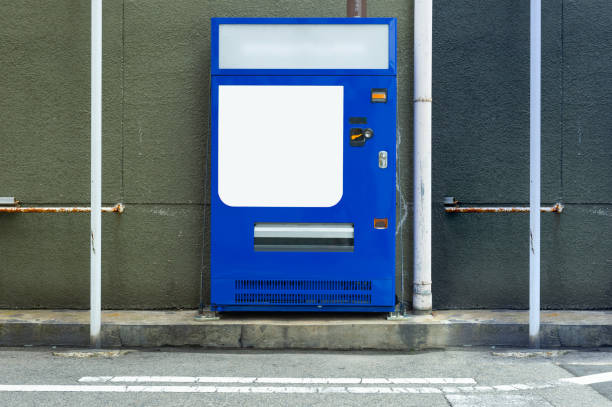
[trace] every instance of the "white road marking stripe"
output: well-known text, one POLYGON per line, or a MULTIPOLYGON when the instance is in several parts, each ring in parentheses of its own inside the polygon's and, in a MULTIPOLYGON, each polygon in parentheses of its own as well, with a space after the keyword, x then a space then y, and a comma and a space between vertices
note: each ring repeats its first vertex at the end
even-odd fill
MULTIPOLYGON (((452 384, 476 384, 476 381, 472 378, 443 378, 439 380, 444 380, 445 383, 452 384)), ((437 380, 435 379, 428 379, 433 381, 428 382, 431 383, 436 383, 436 382, 432 380, 437 380)))
MULTIPOLYGON (((139 392, 158 393, 162 392, 166 393, 185 393, 189 392, 208 393, 213 393, 217 391, 217 388, 214 386, 121 386, 125 388, 125 392, 139 392)), ((93 388, 98 387, 96 386, 92 386, 93 388)), ((100 387, 106 387, 105 385, 100 387)), ((95 389, 91 391, 95 392, 95 389)))
POLYGON ((426 387, 422 387, 420 388, 415 388, 420 391, 417 392, 419 393, 441 393, 441 390, 436 388, 426 387))
POLYGON ((552 407, 552 405, 544 399, 536 395, 502 395, 495 394, 491 395, 447 395, 446 398, 453 407, 477 407, 500 406, 527 407, 535 405, 545 407, 552 407))
POLYGON ((493 388, 499 391, 512 391, 517 390, 517 388, 512 386, 513 385, 497 385, 492 387, 495 387, 493 388))
POLYGON ((394 384, 419 384, 436 383, 440 383, 444 380, 446 379, 443 378, 390 378, 389 381, 394 384))
POLYGON ((222 393, 247 393, 251 391, 248 387, 238 386, 224 386, 222 387, 217 387, 217 392, 222 393))
POLYGON ((388 384, 389 382, 389 380, 385 378, 363 378, 361 381, 362 384, 388 384))
POLYGON ((74 385, 0 385, 0 392, 111 392, 126 393, 130 392, 169 393, 341 393, 364 394, 391 394, 422 393, 448 394, 481 392, 491 392, 495 393, 521 391, 553 387, 562 383, 584 385, 612 381, 612 372, 577 377, 561 379, 555 382, 536 384, 512 384, 489 386, 445 386, 441 388, 429 387, 349 386, 213 386, 191 385, 115 385, 98 383, 115 383, 122 382, 145 383, 240 383, 255 384, 259 383, 276 384, 371 384, 391 383, 436 384, 460 383, 475 384, 475 380, 470 378, 276 378, 230 377, 154 376, 88 376, 78 379, 82 383, 97 383, 91 385, 84 384, 74 385))
POLYGON ((159 376, 145 376, 123 377, 120 376, 116 377, 112 377, 109 382, 130 382, 153 383, 165 382, 174 383, 195 383, 198 379, 195 377, 181 377, 159 376))
POLYGON ((561 382, 564 382, 576 384, 586 385, 599 383, 612 381, 612 372, 604 372, 606 373, 594 374, 585 376, 569 378, 560 379, 561 382))
MULTIPOLYGON (((371 387, 350 387, 346 388, 349 393, 357 393, 361 394, 372 393, 380 393, 381 388, 371 387)), ((391 389, 390 388, 386 388, 386 390, 390 391, 391 389)))
POLYGON ((344 393, 345 391, 345 387, 341 387, 332 386, 328 387, 320 387, 318 388, 320 393, 344 393))
POLYGON ((322 378, 313 378, 309 379, 301 378, 268 378, 264 377, 255 379, 255 383, 279 384, 302 384, 306 383, 315 384, 323 384, 327 383, 326 379, 322 378))
POLYGON ((432 393, 441 394, 442 390, 430 387, 405 387, 401 388, 389 387, 295 387, 269 386, 183 386, 179 385, 159 386, 127 385, 0 385, 0 392, 102 392, 125 393, 341 393, 364 394, 394 394, 417 393, 432 393))
POLYGON ((361 383, 361 378, 327 378, 325 379, 327 384, 357 384, 361 383))
POLYGON ((396 384, 421 384, 419 383, 428 384, 476 384, 476 381, 472 378, 388 378, 389 382, 396 384))
POLYGON ((404 388, 393 388, 394 393, 410 393, 415 394, 420 392, 418 390, 422 388, 410 388, 406 387, 404 388))
POLYGON ((317 387, 275 387, 269 386, 267 387, 249 387, 250 391, 256 393, 317 393, 317 387))
POLYGON ((257 378, 251 377, 197 377, 197 382, 200 383, 254 383, 257 378))
POLYGON ((115 386, 103 385, 0 385, 0 392, 99 392, 126 392, 126 386, 119 385, 115 386))
POLYGON ((144 383, 149 382, 164 383, 162 382, 173 383, 254 383, 257 378, 239 377, 197 377, 175 376, 107 376, 91 377, 87 376, 79 378, 78 382, 90 383, 94 382, 98 383, 103 382, 139 382, 144 383))
POLYGON ((108 382, 111 378, 112 380, 112 376, 100 376, 96 377, 83 377, 78 380, 78 382, 108 382))
MULTIPOLYGON (((553 387, 553 384, 535 384, 531 385, 523 384, 488 386, 467 386, 451 387, 445 386, 441 388, 427 387, 348 386, 293 386, 289 387, 281 386, 209 386, 193 385, 189 386, 181 385, 105 385, 98 384, 91 385, 0 385, 0 392, 112 392, 125 393, 130 392, 171 393, 342 393, 365 394, 400 394, 404 393, 423 394, 427 393, 444 394, 483 392, 489 392, 500 393, 553 387)), ((586 376, 590 381, 595 380, 590 376, 601 376, 599 375, 586 376)))
POLYGON ((88 376, 82 377, 77 381, 84 383, 101 383, 105 382, 120 383, 232 383, 255 383, 278 384, 477 384, 473 378, 278 378, 264 377, 260 378, 248 377, 199 377, 177 376, 102 376, 93 377, 88 376))
MULTIPOLYGON (((209 386, 193 385, 189 386, 171 385, 115 385, 99 384, 89 385, 85 384, 73 385, 0 385, 0 392, 106 392, 199 393, 347 393, 378 394, 437 393, 508 392, 552 387, 561 383, 585 385, 612 381, 612 372, 560 379, 556 382, 537 384, 513 384, 490 386, 445 386, 441 388, 427 387, 349 386, 302 386, 298 387, 270 386, 209 386)), ((150 376, 86 376, 79 379, 80 383, 119 383, 123 382, 144 383, 225 383, 234 384, 238 383, 297 384, 396 384, 400 383, 425 384, 476 384, 473 378, 264 378, 242 377, 150 376)))
MULTIPOLYGON (((108 382, 117 383, 193 383, 260 384, 377 384, 477 384, 473 378, 281 378, 227 377, 205 377, 171 376, 99 376, 93 377, 87 376, 79 379, 80 383, 104 383, 108 382)), ((441 387, 443 392, 450 393, 489 392, 493 391, 504 392, 523 390, 529 390, 553 387, 554 382, 537 384, 511 384, 491 386, 462 386, 458 387, 448 386, 441 387)), ((582 385, 612 381, 612 372, 561 379, 557 382, 582 385)), ((347 392, 345 387, 318 387, 319 391, 334 392, 347 392)), ((387 391, 380 387, 370 390, 366 389, 370 387, 356 387, 351 391, 360 392, 376 392, 387 391)), ((391 387, 399 392, 412 392, 417 391, 412 388, 391 387)), ((246 387, 224 387, 224 389, 237 389, 241 392, 248 391, 246 387)), ((265 387, 256 387, 262 391, 273 391, 265 387)))

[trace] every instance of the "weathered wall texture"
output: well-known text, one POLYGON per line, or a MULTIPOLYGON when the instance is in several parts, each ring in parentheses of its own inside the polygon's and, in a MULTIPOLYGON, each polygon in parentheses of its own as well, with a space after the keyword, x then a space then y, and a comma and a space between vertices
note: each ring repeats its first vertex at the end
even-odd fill
MULTIPOLYGON (((209 203, 204 201, 205 156, 208 127, 210 17, 247 16, 342 17, 346 12, 345 1, 239 0, 104 0, 104 174, 104 203, 126 203, 124 215, 103 214, 103 305, 107 308, 195 308, 199 300, 201 252, 208 249, 208 235, 202 243, 202 220, 209 203)), ((436 0, 434 12, 434 252, 434 306, 438 308, 484 307, 523 308, 527 306, 528 251, 528 214, 445 215, 439 202, 449 194, 466 203, 521 204, 528 202, 529 1, 436 0)), ((542 216, 542 301, 547 308, 610 308, 612 304, 612 120, 612 5, 606 0, 545 0, 543 34, 543 201, 566 204, 564 214, 542 216)), ((0 2, 0 196, 15 196, 26 205, 88 205, 89 196, 89 3, 82 0, 0 2)), ((88 214, 25 214, 0 216, 0 308, 88 308, 89 283, 88 214)), ((398 17, 399 127, 402 187, 398 205, 410 212, 412 191, 412 0, 382 0, 368 2, 368 15, 398 17)), ((412 260, 411 217, 407 216, 402 237, 397 239, 399 284, 402 258, 406 292, 409 301, 412 260)))
MULTIPOLYGON (((546 203, 563 202, 566 208, 562 215, 542 214, 542 306, 549 308, 612 308, 612 93, 612 3, 607 0, 544 0, 542 13, 542 201, 546 203)), ((529 203, 529 1, 436 0, 434 13, 433 200, 440 203, 443 196, 453 196, 461 202, 496 205, 529 203)), ((529 214, 471 214, 445 215, 439 203, 433 209, 434 228, 433 269, 434 305, 439 308, 485 307, 498 308, 526 308, 528 304, 528 250, 529 214)))

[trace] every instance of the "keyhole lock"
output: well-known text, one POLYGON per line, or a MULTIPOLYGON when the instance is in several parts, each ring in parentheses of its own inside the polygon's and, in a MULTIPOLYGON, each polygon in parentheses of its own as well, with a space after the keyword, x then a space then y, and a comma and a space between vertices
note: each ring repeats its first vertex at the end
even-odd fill
POLYGON ((359 128, 350 128, 350 145, 354 147, 361 147, 365 145, 366 141, 372 138, 375 132, 370 128, 363 129, 359 128))
POLYGON ((381 169, 387 168, 388 164, 388 155, 387 151, 379 151, 378 156, 378 164, 379 168, 383 168, 381 169))

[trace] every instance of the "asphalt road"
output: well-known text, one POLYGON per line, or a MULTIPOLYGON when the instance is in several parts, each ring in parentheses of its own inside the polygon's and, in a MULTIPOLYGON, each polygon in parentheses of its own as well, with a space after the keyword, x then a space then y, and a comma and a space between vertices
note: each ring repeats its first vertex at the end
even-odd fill
POLYGON ((183 349, 134 350, 112 357, 108 352, 91 357, 90 350, 38 348, 0 348, 0 406, 225 406, 236 405, 295 406, 350 406, 354 405, 415 406, 573 406, 612 406, 612 349, 581 351, 570 350, 536 354, 523 350, 480 348, 469 348, 396 353, 386 352, 351 352, 207 351, 183 349))

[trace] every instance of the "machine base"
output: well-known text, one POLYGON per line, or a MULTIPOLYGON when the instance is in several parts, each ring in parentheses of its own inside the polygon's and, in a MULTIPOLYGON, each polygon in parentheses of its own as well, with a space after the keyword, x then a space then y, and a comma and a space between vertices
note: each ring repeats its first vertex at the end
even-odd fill
POLYGON ((211 310, 218 312, 295 312, 361 312, 384 313, 395 311, 395 306, 343 306, 339 305, 303 306, 293 306, 289 305, 285 306, 273 305, 211 305, 211 310))

